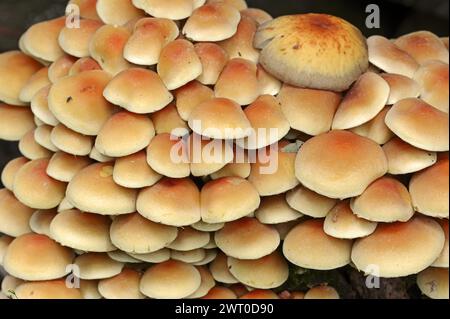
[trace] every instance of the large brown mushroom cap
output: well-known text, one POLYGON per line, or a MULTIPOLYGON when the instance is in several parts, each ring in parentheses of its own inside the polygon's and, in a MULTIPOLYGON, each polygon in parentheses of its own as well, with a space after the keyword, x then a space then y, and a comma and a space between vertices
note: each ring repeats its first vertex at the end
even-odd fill
POLYGON ((296 174, 301 183, 312 190, 327 197, 344 199, 360 195, 373 181, 382 176, 387 172, 387 160, 381 147, 374 142, 366 138, 361 137, 353 133, 344 131, 332 131, 332 132, 315 137, 311 139, 302 146, 297 156, 296 165, 296 174))
POLYGON ((406 223, 380 224, 375 232, 366 238, 360 239, 355 243, 352 252, 352 261, 359 270, 369 272, 375 270, 372 266, 376 266, 376 274, 375 275, 385 278, 390 278, 401 277, 415 274, 429 267, 440 255, 444 246, 445 240, 444 232, 439 224, 435 221, 429 218, 423 217, 416 217, 406 223))
POLYGON ((255 37, 255 47, 262 49, 260 61, 267 71, 287 83, 295 86, 336 91, 345 91, 368 67, 368 53, 366 41, 360 31, 347 22, 337 17, 321 14, 306 14, 281 17, 261 25, 255 37), (309 61, 305 65, 304 61, 309 61))

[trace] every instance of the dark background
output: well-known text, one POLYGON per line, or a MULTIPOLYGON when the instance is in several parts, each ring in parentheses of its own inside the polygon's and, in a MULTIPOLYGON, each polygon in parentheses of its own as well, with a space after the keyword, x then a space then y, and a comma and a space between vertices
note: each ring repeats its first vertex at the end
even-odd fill
MULTIPOLYGON (((297 13, 318 12, 333 14, 344 18, 356 25, 368 36, 374 34, 381 34, 389 37, 393 37, 413 31, 424 29, 432 31, 441 36, 448 36, 448 30, 449 0, 388 0, 384 1, 368 0, 247 0, 249 6, 263 8, 274 16, 297 13), (366 6, 372 3, 380 4, 382 21, 381 29, 370 30, 365 27, 365 20, 367 15, 365 11, 366 6)), ((17 41, 20 36, 30 25, 40 21, 62 15, 66 4, 68 0, 0 0, 0 52, 17 49, 17 41)), ((18 156, 16 144, 0 142, 0 170, 9 159, 18 156)))

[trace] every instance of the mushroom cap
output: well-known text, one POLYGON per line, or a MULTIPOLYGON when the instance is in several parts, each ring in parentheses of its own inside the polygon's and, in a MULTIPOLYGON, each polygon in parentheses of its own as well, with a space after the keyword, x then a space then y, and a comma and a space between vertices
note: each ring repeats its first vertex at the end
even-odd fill
POLYGON ((101 129, 97 136, 95 146, 99 152, 109 157, 123 157, 133 154, 146 148, 155 135, 155 128, 150 118, 145 115, 140 115, 125 111, 121 111, 111 116, 101 129), (133 140, 133 144, 129 142, 133 140))
POLYGON ((132 257, 147 263, 152 263, 156 264, 168 261, 171 257, 171 250, 166 248, 162 249, 152 253, 144 254, 134 254, 130 253, 129 255, 132 257))
POLYGON ((27 133, 31 130, 35 128, 34 118, 33 114, 29 108, 8 105, 6 104, 0 103, 0 139, 8 141, 18 141, 27 133))
POLYGON ((359 30, 346 21, 333 16, 321 14, 300 14, 280 17, 261 25, 255 37, 254 45, 261 50, 260 62, 267 71, 284 82, 294 86, 335 91, 345 91, 369 67, 367 45, 364 37, 359 30), (306 64, 299 61, 312 61, 306 64))
POLYGON ((200 136, 194 133, 189 138, 189 144, 190 166, 192 175, 199 177, 209 175, 219 171, 234 160, 234 152, 233 148, 234 146, 231 141, 213 140, 200 136))
POLYGON ((429 61, 436 60, 449 64, 449 53, 443 42, 434 34, 430 32, 426 31, 418 31, 402 36, 395 40, 395 44, 402 50, 406 52, 414 58, 418 63, 422 65, 429 61))
POLYGON ((414 208, 416 211, 429 216, 440 218, 449 218, 449 160, 448 159, 442 159, 432 166, 418 173, 414 174, 410 182, 409 188, 414 208))
POLYGON ((240 299, 246 299, 265 300, 273 300, 280 299, 277 294, 270 290, 255 289, 255 290, 249 292, 239 298, 240 299))
POLYGON ((171 242, 167 247, 173 250, 183 252, 187 252, 201 248, 209 244, 211 237, 210 233, 198 231, 190 227, 186 227, 179 230, 176 240, 171 242))
POLYGON ((131 20, 145 16, 145 13, 137 8, 133 5, 132 1, 128 0, 97 0, 96 10, 100 18, 105 24, 116 25, 124 25, 131 20))
POLYGON ((353 241, 349 240, 335 238, 328 235, 324 232, 324 220, 313 220, 302 222, 289 232, 284 241, 283 250, 284 255, 289 261, 298 266, 303 268, 319 270, 328 270, 340 268, 349 264, 352 246, 353 241))
POLYGON ((80 11, 80 15, 82 18, 89 19, 93 19, 100 20, 99 16, 98 16, 96 8, 97 0, 70 0, 68 4, 69 5, 74 5, 78 7, 80 11))
POLYGON ((50 227, 51 238, 65 246, 75 249, 88 252, 107 252, 116 250, 112 243, 109 234, 109 229, 111 225, 111 221, 109 217, 95 214, 85 213, 75 210, 69 210, 58 213, 52 221, 50 227))
POLYGON ((414 77, 414 78, 421 87, 420 95, 422 100, 444 112, 449 113, 449 65, 439 61, 430 61, 419 68, 414 77))
POLYGON ((237 140, 236 144, 242 148, 250 149, 254 150, 264 148, 278 142, 287 135, 290 129, 290 125, 275 97, 268 95, 263 95, 244 110, 244 112, 253 129, 251 135, 245 139, 237 140))
POLYGON ((182 137, 186 135, 190 131, 188 125, 180 116, 176 107, 174 103, 171 103, 163 109, 159 111, 152 114, 151 118, 155 127, 156 134, 163 134, 168 133, 173 135, 182 137))
POLYGON ((341 94, 329 91, 318 90, 299 88, 284 84, 277 98, 281 106, 282 111, 289 122, 292 128, 313 136, 325 133, 330 131, 336 111, 341 103, 342 98, 341 94))
POLYGON ((194 266, 181 262, 172 260, 154 266, 148 269, 142 278, 140 285, 140 290, 147 296, 154 299, 178 299, 185 298, 193 294, 200 288, 202 280, 199 270, 194 266))
POLYGON ((350 207, 349 201, 343 201, 334 207, 327 216, 324 223, 324 232, 328 235, 336 238, 347 239, 352 239, 365 237, 373 233, 377 227, 377 223, 357 217, 350 207))
POLYGON ((155 252, 161 250, 176 239, 178 232, 176 228, 164 225, 158 224, 144 218, 138 213, 116 217, 112 223, 110 233, 111 239, 115 246, 125 252, 137 254, 146 254, 155 252))
POLYGON ((380 145, 384 145, 396 135, 389 129, 389 128, 386 124, 385 120, 387 115, 391 108, 387 106, 380 112, 372 120, 350 130, 352 132, 363 137, 369 138, 375 142, 380 145))
POLYGON ((79 278, 83 280, 96 280, 110 278, 115 276, 121 273, 124 266, 124 264, 113 260, 105 253, 87 253, 79 256, 75 259, 74 263, 79 269, 79 278))
POLYGON ((17 278, 29 281, 37 281, 58 279, 68 274, 68 270, 66 267, 72 263, 74 255, 71 249, 62 246, 57 243, 46 236, 34 234, 26 234, 15 239, 9 246, 3 260, 5 270, 11 275, 17 278))
POLYGON ((171 179, 165 178, 160 181, 151 187, 142 190, 139 194, 137 202, 137 210, 142 216, 155 222, 178 227, 187 226, 197 223, 200 219, 200 192, 194 182, 188 178, 182 179, 171 179), (183 197, 183 202, 178 199, 183 197))
POLYGON ((22 155, 31 160, 35 160, 50 157, 53 153, 36 142, 34 135, 36 134, 34 129, 27 133, 20 139, 19 144, 19 150, 22 155))
POLYGON ((201 83, 205 85, 215 85, 219 77, 227 63, 229 59, 228 55, 224 49, 217 44, 204 42, 202 43, 196 43, 194 46, 197 54, 202 64, 203 68, 203 73, 196 79, 201 83))
POLYGON ((432 299, 449 299, 449 270, 441 268, 429 268, 418 274, 417 280, 417 284, 422 293, 428 297, 432 299))
POLYGON ((48 85, 37 92, 33 97, 31 101, 31 110, 35 117, 37 118, 47 125, 56 126, 60 123, 49 109, 48 102, 48 95, 52 85, 48 85))
POLYGON ((90 159, 86 157, 79 157, 62 152, 57 152, 51 158, 46 171, 49 176, 57 180, 64 182, 70 182, 77 173, 84 168, 90 165, 91 163, 90 159))
POLYGON ((350 132, 342 131, 332 131, 332 132, 315 137, 306 142, 301 148, 297 156, 296 165, 296 176, 304 186, 322 195, 332 198, 348 198, 360 195, 373 181, 382 176, 387 172, 387 160, 381 147, 373 141, 350 132))
POLYGON ((62 124, 58 124, 57 126, 53 128, 51 135, 51 141, 57 148, 66 153, 76 156, 85 156, 89 155, 93 147, 94 141, 93 137, 80 134, 68 128, 62 124))
POLYGON ((295 175, 295 171, 296 153, 291 151, 290 148, 293 145, 286 141, 282 141, 277 144, 273 144, 265 149, 259 150, 257 153, 256 161, 251 164, 251 172, 248 180, 257 190, 260 196, 271 196, 280 194, 290 190, 299 185, 299 182, 295 175))
POLYGON ((285 194, 280 195, 266 197, 262 198, 260 207, 255 211, 255 216, 261 223, 270 225, 275 224, 279 224, 292 221, 297 220, 304 215, 294 209, 288 205, 285 194))
POLYGON ((405 142, 399 138, 395 137, 383 146, 384 151, 388 160, 388 167, 389 165, 388 174, 401 175, 408 174, 420 171, 433 165, 437 162, 437 154, 434 152, 428 152, 417 148, 405 142))
POLYGON ((228 266, 228 256, 221 252, 219 252, 216 257, 211 263, 209 266, 211 273, 216 281, 221 283, 228 284, 232 284, 239 283, 239 280, 238 280, 232 275, 228 266))
POLYGON ((437 151, 441 152, 449 150, 449 119, 448 114, 441 111, 418 99, 405 99, 395 104, 388 113, 386 117, 386 123, 391 130, 399 137, 406 142, 418 148, 430 151, 437 151))
POLYGON ((240 105, 231 100, 223 98, 213 98, 198 105, 191 113, 189 119, 189 126, 194 132, 200 135, 215 139, 236 139, 248 137, 251 133, 251 125, 240 105))
POLYGON ((0 101, 2 101, 9 104, 22 106, 27 104, 19 99, 20 92, 32 75, 42 68, 42 65, 38 62, 30 57, 19 51, 11 51, 0 54, 0 74, 2 75, 0 78, 0 101))
POLYGON ((28 159, 24 157, 19 157, 7 163, 5 167, 3 169, 1 175, 1 182, 8 190, 13 191, 14 180, 17 173, 20 169, 22 167, 27 163, 28 163, 28 159))
POLYGON ((337 130, 342 129, 350 129, 366 123, 376 117, 383 109, 387 103, 389 96, 390 88, 387 82, 380 76, 372 72, 368 72, 363 74, 345 96, 337 111, 333 121, 333 129, 337 130))
POLYGON ((59 45, 58 40, 60 32, 64 27, 66 23, 66 16, 54 19, 38 23, 30 27, 23 36, 23 41, 24 49, 33 56, 41 60, 53 62, 65 54, 59 45))
POLYGON ((106 163, 113 162, 114 160, 114 158, 107 156, 99 152, 99 150, 94 146, 91 151, 89 155, 90 158, 95 161, 101 163, 106 163))
POLYGON ((46 149, 52 152, 57 152, 58 148, 51 142, 51 134, 53 127, 48 125, 43 124, 37 127, 34 132, 34 136, 36 143, 37 143, 46 149))
POLYGON ((257 77, 259 84, 260 92, 262 95, 266 94, 274 96, 278 95, 282 87, 282 85, 281 81, 276 78, 272 75, 267 72, 259 63, 257 66, 257 77))
POLYGON ((5 236, 7 235, 3 235, 1 236, 0 237, 0 265, 3 266, 3 262, 6 251, 10 244, 14 239, 13 237, 5 236))
POLYGON ((15 290, 15 295, 17 298, 22 300, 31 299, 41 300, 46 299, 52 300, 59 299, 67 300, 78 299, 82 299, 81 293, 79 289, 75 288, 69 288, 65 279, 58 279, 60 280, 46 281, 30 282, 26 282, 18 286, 15 290))
POLYGON ((75 209, 74 205, 71 204, 67 198, 66 196, 61 202, 57 209, 58 214, 59 213, 68 210, 75 209))
POLYGON ((188 19, 183 29, 183 35, 189 39, 196 42, 216 42, 228 39, 236 34, 241 17, 239 10, 235 7, 223 2, 213 2, 197 8, 188 19))
POLYGON ((138 8, 143 10, 151 16, 158 18, 164 18, 174 20, 182 20, 188 18, 192 13, 194 9, 194 0, 175 0, 171 1, 159 0, 132 0, 133 5, 138 8))
POLYGON ((397 46, 393 42, 386 38, 381 36, 376 35, 368 38, 367 41, 369 49, 369 60, 373 65, 386 72, 405 76, 409 78, 412 78, 419 67, 419 65, 415 59, 397 46))
POLYGON ((49 163, 49 159, 45 158, 27 162, 17 173, 14 182, 14 194, 21 202, 30 207, 37 209, 51 209, 57 207, 64 197, 66 189, 66 184, 59 181, 55 180, 47 175, 46 171, 49 163))
POLYGON ((242 16, 238 26, 237 31, 232 37, 221 42, 219 44, 227 53, 231 59, 238 58, 243 58, 258 64, 259 56, 259 51, 253 45, 253 41, 258 27, 258 23, 254 19, 250 17, 242 16))
POLYGON ((114 166, 113 178, 116 184, 128 188, 135 188, 137 189, 151 186, 158 182, 163 177, 156 172, 147 164, 147 156, 145 150, 131 155, 117 159, 114 166))
POLYGON ((252 18, 260 25, 272 20, 273 20, 273 18, 270 14, 263 10, 258 8, 246 8, 248 9, 241 10, 241 16, 244 17, 248 17, 252 18))
POLYGON ((375 232, 371 235, 355 242, 352 252, 352 261, 359 270, 365 271, 369 271, 370 266, 377 266, 377 276, 384 278, 394 278, 407 276, 418 273, 430 266, 440 255, 444 246, 445 240, 445 236, 441 226, 437 222, 430 218, 424 217, 416 217, 405 223, 380 224, 375 232))
POLYGON ((229 61, 220 75, 215 86, 215 96, 219 98, 226 98, 232 100, 241 105, 248 105, 254 102, 260 94, 260 89, 257 74, 257 67, 255 63, 242 58, 234 58, 229 61))
POLYGON ((413 217, 414 213, 410 195, 407 188, 400 182, 394 178, 388 177, 382 177, 374 182, 358 197, 351 200, 351 210, 359 217, 368 220, 376 222, 390 223, 399 221, 404 223, 413 217))
POLYGON ((34 212, 33 209, 26 206, 16 199, 13 193, 6 189, 0 189, 0 232, 9 236, 16 237, 32 232, 31 231, 29 224, 30 219, 34 212))
POLYGON ((184 140, 165 132, 164 134, 160 134, 154 137, 147 148, 147 161, 151 168, 158 173, 164 176, 172 178, 184 178, 190 176, 190 166, 188 157, 186 151, 186 144, 184 140))
POLYGON ((314 299, 318 300, 333 299, 340 299, 340 297, 338 293, 335 288, 328 286, 318 286, 312 288, 305 294, 304 299, 314 299))
POLYGON ((58 59, 49 66, 48 73, 48 77, 51 83, 55 83, 60 79, 65 76, 69 75, 70 70, 74 64, 77 60, 75 57, 68 55, 64 55, 58 59))
POLYGON ((96 60, 103 70, 114 76, 133 66, 123 57, 123 53, 125 46, 131 35, 131 30, 125 27, 109 25, 104 25, 98 29, 93 35, 90 42, 89 49, 90 56, 95 60, 96 60))
POLYGON ((131 112, 142 114, 152 113, 161 110, 173 100, 173 96, 167 89, 158 74, 150 70, 135 68, 131 68, 120 73, 111 80, 106 87, 103 94, 107 100, 126 109, 131 112))
POLYGON ((442 219, 437 221, 440 223, 440 224, 444 231, 445 237, 446 238, 444 248, 439 257, 432 265, 434 267, 444 268, 448 268, 449 266, 449 221, 444 219, 442 219))
POLYGON ((204 186, 201 192, 201 212, 203 221, 209 223, 217 223, 234 221, 246 216, 255 211, 260 206, 260 198, 256 190, 251 183, 244 179, 236 177, 225 177, 208 183, 204 186))
POLYGON ((131 254, 124 252, 120 250, 114 250, 116 251, 107 252, 108 256, 112 259, 119 262, 129 264, 130 266, 134 264, 138 265, 142 264, 142 261, 135 258, 131 256, 131 254))
POLYGON ((240 156, 236 151, 234 160, 228 164, 220 170, 210 175, 213 180, 219 179, 225 177, 238 177, 246 179, 250 176, 251 170, 251 165, 245 152, 239 154, 244 154, 243 158, 238 156, 240 156))
POLYGON ((157 66, 157 70, 159 75, 168 89, 173 90, 177 89, 194 80, 203 73, 202 64, 198 56, 192 43, 183 39, 178 39, 171 42, 164 47, 161 53, 159 62, 157 66))
POLYGON ((171 253, 171 259, 183 262, 194 265, 194 263, 201 262, 206 256, 206 250, 201 248, 196 249, 187 251, 182 251, 172 250, 171 253))
POLYGON ((179 30, 177 24, 172 20, 160 18, 142 18, 135 25, 133 34, 129 39, 124 49, 124 57, 132 63, 140 65, 154 65, 158 63, 162 49, 169 43, 175 40, 179 34, 179 30))
POLYGON ((300 213, 314 218, 325 218, 330 210, 339 202, 336 199, 328 198, 312 191, 302 186, 298 186, 298 187, 290 191, 286 195, 286 200, 290 207, 291 207, 300 213))
POLYGON ((421 94, 421 88, 418 81, 412 79, 408 77, 397 74, 385 73, 380 75, 388 84, 390 88, 390 92, 388 100, 386 105, 392 105, 404 99, 409 98, 418 98, 421 94))
POLYGON ((29 221, 29 223, 31 230, 35 233, 48 236, 49 237, 51 237, 50 228, 51 223, 53 219, 54 219, 58 212, 55 210, 40 210, 35 212, 34 212, 29 221))
POLYGON ((114 112, 114 106, 109 103, 103 96, 103 91, 111 78, 106 72, 98 70, 88 71, 60 79, 50 90, 48 97, 49 108, 59 121, 69 128, 79 133, 87 135, 97 135, 104 124, 114 112))
POLYGON ((205 252, 205 258, 199 262, 193 263, 191 263, 195 266, 204 266, 209 264, 214 261, 217 256, 218 252, 218 250, 214 249, 206 249, 205 252))
POLYGON ((110 163, 98 163, 89 166, 80 171, 72 180, 68 186, 66 195, 68 199, 74 206, 83 211, 93 213, 105 215, 115 215, 128 214, 136 211, 136 201, 137 191, 132 189, 125 188, 114 183, 113 176, 113 165, 110 163))
POLYGON ((230 289, 229 288, 216 286, 209 291, 208 294, 201 298, 201 299, 210 300, 230 300, 237 299, 237 297, 235 293, 230 289))
POLYGON ((216 283, 209 270, 205 267, 197 267, 195 268, 199 271, 201 278, 201 284, 199 288, 192 294, 187 297, 189 299, 198 299, 203 297, 207 295, 210 290, 215 287, 216 283))
POLYGON ((83 19, 78 23, 80 23, 79 28, 75 28, 66 26, 61 31, 58 39, 60 47, 68 54, 75 57, 81 58, 90 56, 89 48, 90 42, 93 36, 98 29, 104 25, 101 21, 88 19, 83 19))
POLYGON ((241 11, 247 9, 248 7, 246 0, 208 0, 208 3, 214 3, 221 2, 230 5, 234 7, 238 10, 241 11))
POLYGON ((256 260, 242 260, 229 257, 228 260, 228 266, 231 273, 235 277, 242 283, 253 288, 262 289, 268 289, 277 288, 284 284, 288 280, 289 272, 288 264, 282 255, 277 252, 272 253, 272 254, 256 260))
POLYGON ((244 260, 255 260, 271 254, 277 249, 280 243, 280 236, 276 229, 271 226, 262 224, 256 218, 244 218, 226 224, 225 227, 215 233, 215 241, 218 247, 226 254, 231 257, 244 260))
POLYGON ((44 67, 31 76, 25 85, 21 89, 19 97, 22 102, 30 103, 34 95, 41 89, 45 87, 51 83, 48 77, 48 67, 44 67))
POLYGON ((198 222, 190 226, 197 230, 204 232, 215 232, 221 229, 225 226, 225 223, 208 223, 201 221, 198 222))
POLYGON ((102 70, 101 66, 99 65, 97 61, 96 61, 90 57, 85 57, 87 58, 82 58, 76 61, 70 69, 69 71, 69 75, 72 76, 76 75, 83 72, 97 70, 102 70))
POLYGON ((104 279, 99 282, 98 289, 100 294, 106 299, 143 299, 146 297, 140 292, 139 287, 142 276, 140 272, 129 268, 124 268, 122 272, 118 275, 112 278, 104 279))
POLYGON ((188 121, 191 114, 194 109, 199 105, 215 97, 213 90, 197 81, 192 81, 180 88, 175 91, 174 93, 176 100, 176 105, 178 112, 180 116, 184 121, 188 121))

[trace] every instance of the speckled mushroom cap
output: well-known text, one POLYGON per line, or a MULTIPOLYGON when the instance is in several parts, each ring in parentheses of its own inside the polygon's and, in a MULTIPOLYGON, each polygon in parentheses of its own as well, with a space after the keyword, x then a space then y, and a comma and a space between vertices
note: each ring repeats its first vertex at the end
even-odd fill
POLYGON ((110 233, 111 239, 114 245, 123 251, 138 254, 143 254, 152 253, 162 249, 171 243, 177 238, 178 232, 177 228, 159 224, 157 224, 147 219, 136 213, 117 217, 116 217, 112 223, 110 233))
POLYGON ((225 227, 215 233, 215 241, 218 247, 227 255, 238 259, 249 260, 255 260, 271 254, 277 249, 280 243, 280 237, 276 229, 271 226, 262 224, 256 218, 245 218, 225 224, 225 227))
POLYGON ((270 289, 279 287, 287 281, 289 274, 288 264, 281 254, 276 252, 256 260, 242 260, 229 257, 228 260, 228 266, 231 273, 235 277, 242 283, 253 288, 262 289, 270 289))
POLYGON ((304 186, 322 195, 332 198, 348 198, 360 195, 372 182, 386 173, 388 168, 386 157, 381 147, 374 142, 366 138, 361 137, 353 133, 345 131, 332 131, 332 132, 315 137, 306 142, 301 148, 297 156, 296 163, 296 176, 304 186))
POLYGON ((352 261, 359 270, 370 273, 376 271, 377 276, 385 278, 391 278, 407 276, 418 273, 430 266, 440 255, 444 246, 445 240, 445 236, 441 226, 437 222, 430 218, 424 217, 416 217, 405 223, 380 224, 375 232, 371 235, 355 242, 352 252, 352 261))
POLYGON ((20 92, 32 75, 42 68, 42 65, 37 61, 19 51, 11 51, 0 54, 0 101, 14 105, 18 105, 20 106, 27 104, 19 99, 20 92))
POLYGON ((345 266, 349 264, 352 244, 352 240, 339 239, 331 237, 324 232, 324 220, 309 220, 301 223, 290 231, 284 240, 283 251, 284 255, 289 261, 298 266, 309 269, 324 270, 336 269, 345 266))
POLYGON ((67 300, 78 299, 82 299, 81 293, 79 289, 75 288, 70 288, 68 287, 65 279, 58 279, 60 280, 46 281, 26 282, 18 286, 15 290, 15 295, 19 299, 34 299, 38 300, 47 299, 51 300, 60 299, 67 300))
POLYGON ((449 270, 441 268, 429 268, 418 274, 417 280, 417 284, 422 293, 428 297, 432 299, 449 299, 449 270))
POLYGON ((75 259, 74 264, 79 267, 79 278, 85 280, 96 280, 110 278, 115 276, 121 273, 124 266, 124 264, 113 260, 105 253, 87 253, 79 256, 75 259))
POLYGON ((209 223, 214 223, 227 222, 239 219, 252 213, 260 206, 260 198, 256 190, 251 183, 244 179, 235 177, 225 177, 208 183, 204 186, 201 192, 201 210, 202 220, 209 223))
POLYGON ((268 22, 260 26, 255 38, 254 45, 258 48, 262 49, 260 62, 268 72, 287 83, 295 86, 336 91, 345 91, 368 67, 368 53, 366 41, 360 31, 346 21, 333 16, 321 14, 301 14, 281 17, 268 22), (311 61, 311 63, 305 64, 298 61, 311 61), (340 40, 336 41, 338 33, 340 40))
POLYGON ((446 63, 438 61, 430 61, 423 65, 415 74, 414 78, 421 87, 421 99, 440 110, 447 113, 449 112, 449 65, 446 63))
POLYGON ((124 268, 120 274, 112 278, 104 279, 99 282, 98 289, 100 294, 106 299, 145 299, 145 296, 140 292, 139 287, 141 281, 142 275, 139 271, 134 270, 130 268, 124 268))
POLYGON ((449 160, 446 158, 440 160, 432 166, 424 170, 413 175, 409 187, 413 205, 416 211, 429 216, 440 218, 449 218, 449 160))
POLYGON ((142 190, 138 196, 137 205, 138 212, 143 216, 155 222, 179 227, 192 225, 200 221, 201 217, 200 208, 200 191, 193 181, 189 179, 171 179, 165 178, 151 187, 142 190), (183 202, 178 199, 183 197, 183 202))
POLYGON ((66 189, 66 184, 62 182, 55 180, 47 175, 46 171, 49 163, 49 159, 45 158, 37 160, 31 161, 24 165, 16 174, 13 187, 15 196, 23 203, 28 206, 37 209, 51 209, 57 207, 64 197, 66 189))
POLYGON ((196 292, 201 287, 201 276, 199 271, 193 266, 177 261, 172 261, 172 260, 154 266, 147 270, 147 271, 142 278, 140 285, 141 292, 151 298, 160 299, 186 298, 196 292))
POLYGON ((420 99, 405 99, 395 104, 386 116, 386 123, 391 130, 399 137, 406 142, 418 148, 430 151, 444 152, 449 150, 449 137, 448 133, 449 127, 449 119, 448 114, 433 107, 420 99))
POLYGON ((87 135, 97 135, 103 125, 113 113, 114 108, 103 96, 103 90, 111 78, 105 71, 95 70, 81 73, 77 75, 65 77, 61 79, 51 87, 48 97, 49 108, 59 121, 69 128, 79 133, 87 135))
POLYGON ((113 165, 110 163, 98 163, 89 166, 78 173, 69 184, 66 195, 68 199, 74 206, 83 211, 93 213, 107 215, 115 215, 128 214, 136 211, 136 201, 137 191, 132 189, 125 188, 114 183, 113 176, 113 165))
POLYGON ((33 113, 27 108, 0 103, 0 137, 2 140, 13 141, 18 141, 27 133, 31 130, 35 128, 33 113))
POLYGON ((30 219, 35 210, 26 206, 16 199, 13 193, 6 189, 0 189, 0 232, 10 236, 17 237, 31 232, 29 224, 30 219))
POLYGON ((50 232, 51 238, 65 246, 75 249, 88 252, 107 252, 116 250, 111 241, 109 234, 109 229, 111 225, 111 220, 109 217, 95 214, 85 213, 75 210, 69 210, 58 213, 52 221, 50 227, 50 232))
POLYGON ((351 207, 354 213, 361 218, 372 221, 377 222, 391 223, 396 221, 405 222, 411 219, 414 214, 411 198, 407 188, 399 181, 394 178, 388 177, 383 177, 374 182, 358 197, 351 200, 351 207))
POLYGON ((35 234, 26 234, 15 239, 9 246, 4 257, 3 262, 5 270, 11 275, 17 278, 30 281, 52 280, 64 277, 68 272, 66 267, 72 263, 74 255, 71 249, 62 246, 57 243, 46 236, 35 234))

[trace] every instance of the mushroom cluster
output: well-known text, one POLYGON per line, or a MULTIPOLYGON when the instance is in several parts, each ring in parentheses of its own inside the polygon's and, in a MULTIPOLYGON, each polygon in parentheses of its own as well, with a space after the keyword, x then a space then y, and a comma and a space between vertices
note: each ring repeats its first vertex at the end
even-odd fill
POLYGON ((368 275, 386 278, 403 277, 416 274, 418 287, 429 298, 448 298, 449 138, 449 61, 448 40, 424 31, 406 35, 392 41, 377 35, 366 40, 360 31, 341 18, 320 14, 304 14, 275 18, 260 9, 248 8, 244 0, 70 0, 66 16, 31 26, 19 40, 20 50, 0 54, 0 139, 19 142, 21 157, 11 161, 1 173, 0 210, 0 263, 8 274, 2 284, 2 295, 12 298, 161 299, 201 298, 210 299, 337 299, 340 293, 325 283, 305 292, 283 291, 291 266, 326 271, 350 265, 368 275))

